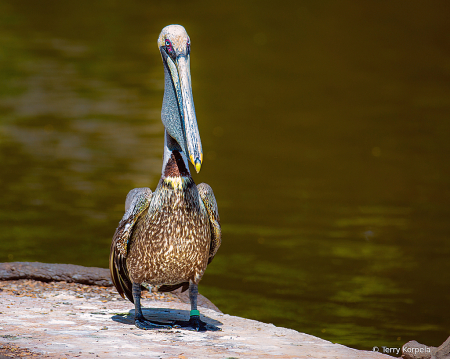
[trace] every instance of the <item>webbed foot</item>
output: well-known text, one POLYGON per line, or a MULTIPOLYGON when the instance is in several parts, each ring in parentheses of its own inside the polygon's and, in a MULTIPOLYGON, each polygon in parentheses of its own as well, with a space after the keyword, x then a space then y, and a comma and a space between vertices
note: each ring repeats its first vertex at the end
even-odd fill
POLYGON ((149 321, 142 316, 140 317, 135 317, 135 326, 140 329, 145 330, 149 330, 168 329, 172 329, 172 325, 149 321))
POLYGON ((199 315, 191 315, 189 321, 175 321, 173 327, 174 329, 179 328, 187 330, 196 331, 220 331, 221 329, 215 326, 202 321, 199 315))

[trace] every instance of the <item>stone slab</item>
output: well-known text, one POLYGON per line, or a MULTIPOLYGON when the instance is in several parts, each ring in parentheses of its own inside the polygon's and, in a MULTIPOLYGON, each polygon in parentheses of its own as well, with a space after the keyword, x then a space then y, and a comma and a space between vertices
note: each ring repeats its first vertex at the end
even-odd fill
MULTIPOLYGON (((391 357, 380 353, 356 350, 293 330, 221 313, 201 306, 202 319, 220 327, 221 332, 193 332, 184 330, 144 331, 137 329, 133 323, 133 305, 110 292, 111 288, 101 287, 79 291, 74 283, 72 288, 54 286, 38 291, 15 290, 8 282, 3 282, 0 293, 0 343, 19 348, 25 348, 38 358, 229 358, 361 358, 386 359, 391 357)), ((174 297, 158 294, 157 297, 144 298, 142 302, 145 307, 144 314, 162 320, 188 319, 189 305, 174 297)), ((29 288, 33 287, 33 281, 24 282, 29 288)))

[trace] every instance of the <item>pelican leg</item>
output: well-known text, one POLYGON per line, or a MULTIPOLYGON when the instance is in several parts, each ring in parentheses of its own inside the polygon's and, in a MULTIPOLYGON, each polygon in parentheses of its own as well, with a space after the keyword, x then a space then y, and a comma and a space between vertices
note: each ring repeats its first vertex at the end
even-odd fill
POLYGON ((172 325, 166 325, 161 323, 155 322, 150 321, 145 318, 142 312, 140 301, 141 297, 141 286, 137 283, 132 283, 132 293, 135 305, 135 326, 140 329, 146 330, 157 329, 172 329, 172 325))
POLYGON ((217 331, 221 330, 221 329, 213 325, 206 323, 200 319, 200 314, 197 308, 198 285, 190 281, 189 290, 189 294, 190 302, 191 306, 190 317, 189 321, 176 321, 174 324, 174 328, 182 328, 187 330, 200 331, 217 331))

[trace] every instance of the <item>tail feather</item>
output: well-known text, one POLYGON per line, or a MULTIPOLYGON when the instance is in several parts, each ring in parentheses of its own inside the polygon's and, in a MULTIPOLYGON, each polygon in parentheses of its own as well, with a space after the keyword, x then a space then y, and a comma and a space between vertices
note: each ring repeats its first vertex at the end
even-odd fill
POLYGON ((182 292, 186 291, 189 287, 189 282, 183 282, 183 283, 172 285, 163 285, 158 288, 158 291, 161 292, 170 292, 182 287, 181 293, 182 292))

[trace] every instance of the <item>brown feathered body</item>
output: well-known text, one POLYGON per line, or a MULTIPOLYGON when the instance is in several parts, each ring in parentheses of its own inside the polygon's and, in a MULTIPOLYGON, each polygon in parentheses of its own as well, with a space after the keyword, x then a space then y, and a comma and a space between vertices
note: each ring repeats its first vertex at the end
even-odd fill
POLYGON ((212 191, 207 184, 196 186, 179 152, 173 151, 167 163, 154 194, 147 195, 147 202, 143 201, 133 204, 134 212, 125 214, 117 229, 111 246, 110 267, 113 281, 119 293, 132 301, 132 283, 145 283, 158 287, 163 291, 169 291, 183 286, 183 290, 188 288, 189 280, 198 285, 208 264, 214 256, 220 244, 220 227, 218 215, 211 212, 211 208, 217 212, 215 201, 212 205, 209 200, 212 191))
POLYGON ((131 281, 138 283, 148 283, 156 286, 177 284, 191 280, 195 283, 199 282, 206 268, 208 261, 211 237, 207 212, 201 200, 196 186, 191 178, 183 178, 184 185, 181 189, 174 186, 171 180, 161 179, 148 209, 137 222, 127 260, 127 266, 131 281))

